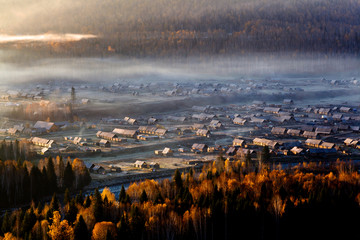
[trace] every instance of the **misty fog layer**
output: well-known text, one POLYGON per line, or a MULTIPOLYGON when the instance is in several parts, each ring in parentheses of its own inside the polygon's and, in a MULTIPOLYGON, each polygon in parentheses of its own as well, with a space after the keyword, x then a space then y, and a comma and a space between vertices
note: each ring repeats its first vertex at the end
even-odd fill
POLYGON ((336 79, 358 77, 360 74, 360 63, 358 59, 349 57, 347 58, 314 58, 310 59, 303 57, 285 57, 275 58, 271 55, 254 55, 251 57, 218 57, 209 59, 193 58, 188 58, 177 61, 168 62, 164 60, 144 59, 98 58, 64 58, 42 59, 27 63, 26 65, 22 65, 6 62, 6 56, 10 54, 7 50, 0 53, 0 80, 1 84, 16 84, 21 82, 32 81, 63 80, 88 81, 103 83, 127 80, 141 80, 149 82, 156 81, 195 81, 208 80, 206 81, 238 80, 242 78, 278 78, 290 76, 291 77, 312 77, 319 80, 323 77, 328 77, 336 79))

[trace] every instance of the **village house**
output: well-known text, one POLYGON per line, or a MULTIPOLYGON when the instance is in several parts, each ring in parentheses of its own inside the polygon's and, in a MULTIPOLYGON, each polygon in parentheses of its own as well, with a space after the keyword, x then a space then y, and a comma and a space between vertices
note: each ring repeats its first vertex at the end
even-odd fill
POLYGON ((111 144, 109 140, 103 139, 101 141, 100 139, 99 146, 101 147, 110 148, 111 146, 111 144))
POLYGON ((153 117, 150 117, 148 120, 148 124, 156 124, 158 121, 159 120, 153 117))
POLYGON ((137 139, 140 140, 144 141, 153 140, 159 139, 159 136, 155 136, 143 135, 137 135, 137 139))
POLYGON ((318 137, 318 133, 316 132, 304 131, 302 135, 303 137, 307 138, 311 138, 316 139, 318 137))
POLYGON ((244 124, 248 121, 247 120, 242 118, 236 117, 233 121, 234 124, 242 125, 246 125, 244 124))
POLYGON ((279 123, 283 123, 291 121, 295 121, 294 117, 289 115, 285 115, 281 116, 271 116, 269 119, 270 121, 279 123))
POLYGON ((23 126, 21 129, 14 127, 13 128, 9 128, 7 131, 8 134, 13 135, 19 134, 23 132, 24 128, 23 126))
POLYGON ((116 173, 121 172, 121 167, 114 165, 109 165, 108 167, 110 172, 118 172, 116 173))
POLYGON ((99 165, 92 164, 92 165, 89 170, 90 170, 90 172, 98 174, 104 174, 102 175, 106 174, 106 172, 105 168, 99 165))
POLYGON ((256 151, 252 150, 253 149, 239 148, 237 151, 237 155, 244 156, 249 153, 251 156, 252 157, 256 157, 256 151))
POLYGON ((348 138, 344 140, 345 145, 350 146, 355 146, 360 142, 357 140, 355 140, 351 138, 348 138))
POLYGON ((123 136, 123 137, 136 138, 136 137, 138 134, 138 130, 134 130, 126 129, 115 128, 112 132, 117 134, 123 136))
POLYGON ((343 116, 343 114, 333 114, 332 117, 334 121, 341 121, 343 116))
POLYGON ((333 128, 329 126, 320 126, 316 128, 315 131, 316 133, 321 134, 329 135, 334 133, 333 128))
POLYGON ((159 128, 155 131, 155 135, 162 136, 166 135, 166 134, 168 130, 166 129, 159 128))
POLYGON ((288 129, 287 131, 287 135, 294 136, 301 136, 301 130, 297 129, 288 129))
POLYGON ((345 124, 339 124, 338 126, 338 130, 341 131, 346 131, 350 130, 350 126, 345 124))
POLYGON ((273 107, 265 107, 263 111, 267 113, 269 113, 278 114, 281 110, 281 108, 273 107))
POLYGON ((194 123, 191 128, 192 130, 205 129, 206 129, 205 124, 194 123))
POLYGON ((312 139, 308 139, 305 141, 305 145, 312 147, 319 148, 319 147, 322 142, 322 140, 312 139))
POLYGON ((235 146, 231 146, 231 148, 230 146, 226 152, 226 155, 231 156, 235 156, 237 152, 237 148, 235 146))
POLYGON ((312 125, 305 125, 301 127, 301 130, 304 131, 313 132, 315 129, 316 128, 312 125))
POLYGON ((152 169, 160 169, 160 167, 159 163, 152 162, 150 163, 149 164, 149 168, 152 169))
POLYGON ((283 102, 285 104, 294 104, 294 101, 291 99, 284 99, 283 102))
POLYGON ((140 133, 149 134, 155 134, 155 133, 157 129, 156 127, 150 126, 140 126, 138 130, 140 133))
POLYGON ((118 138, 118 137, 115 133, 111 132, 106 132, 98 131, 96 135, 99 138, 101 138, 109 140, 113 140, 118 138))
POLYGON ((278 148, 280 144, 279 143, 279 142, 274 141, 262 138, 256 138, 253 140, 253 144, 255 145, 262 146, 268 146, 268 147, 273 149, 278 148))
POLYGON ((339 111, 340 109, 340 112, 344 112, 347 113, 351 112, 352 109, 348 107, 340 107, 339 111))
POLYGON ((202 144, 194 143, 192 146, 191 150, 194 152, 198 151, 199 152, 206 152, 208 148, 209 147, 205 144, 202 144))
POLYGON ((329 115, 331 111, 331 109, 329 108, 320 108, 317 113, 320 114, 325 115, 329 115))
POLYGON ((173 154, 173 152, 169 147, 165 147, 163 151, 162 150, 162 155, 167 156, 172 156, 173 154))
POLYGON ((33 127, 35 129, 39 129, 43 130, 47 132, 51 132, 58 131, 58 126, 53 122, 37 121, 33 127))
POLYGON ((286 133, 286 128, 280 127, 273 127, 271 131, 272 134, 277 135, 285 135, 286 133))
POLYGON ((199 129, 196 131, 196 135, 198 136, 207 137, 209 138, 210 136, 210 131, 206 129, 199 129))
POLYGON ((137 120, 133 118, 128 117, 124 117, 124 121, 128 123, 129 124, 133 125, 137 124, 137 120))
POLYGON ((141 161, 137 160, 134 164, 134 167, 144 169, 144 168, 148 168, 148 166, 146 162, 145 161, 141 161))
POLYGON ((218 120, 212 120, 209 125, 209 127, 214 129, 218 129, 223 127, 223 124, 218 120))
POLYGON ((304 150, 303 149, 296 146, 294 147, 290 150, 292 154, 297 155, 302 154, 304 150))
POLYGON ((253 117, 252 116, 250 121, 253 123, 260 124, 267 122, 268 120, 261 118, 253 117))
POLYGON ((330 149, 335 148, 335 144, 334 143, 326 142, 322 142, 319 147, 319 148, 330 149))
POLYGON ((54 140, 51 140, 43 138, 36 137, 32 137, 31 139, 30 137, 30 142, 34 144, 35 145, 41 146, 44 147, 50 148, 55 144, 54 140))
POLYGON ((233 141, 233 146, 235 146, 244 147, 245 145, 245 141, 241 139, 237 138, 236 137, 233 141))

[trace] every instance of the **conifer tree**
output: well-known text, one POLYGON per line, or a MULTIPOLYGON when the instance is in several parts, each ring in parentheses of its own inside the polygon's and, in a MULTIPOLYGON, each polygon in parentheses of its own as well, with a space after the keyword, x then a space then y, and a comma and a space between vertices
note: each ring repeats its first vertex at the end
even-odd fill
POLYGON ((75 175, 71 165, 70 162, 67 162, 64 172, 64 186, 65 188, 72 189, 74 183, 75 175))
POLYGON ((122 185, 121 190, 119 196, 119 202, 124 203, 125 203, 126 199, 126 194, 125 190, 124 185, 122 185))
POLYGON ((149 201, 148 200, 148 198, 145 190, 143 190, 140 196, 140 200, 139 198, 141 204, 142 203, 149 201))
POLYGON ((57 180, 56 176, 55 169, 52 157, 49 157, 47 166, 46 171, 47 169, 47 175, 49 188, 50 192, 56 192, 57 188, 57 180))
POLYGON ((88 240, 89 238, 89 230, 88 232, 87 226, 82 216, 83 215, 80 215, 77 222, 76 223, 74 227, 74 239, 79 240, 88 240))
POLYGON ((60 205, 58 199, 56 195, 56 193, 54 193, 52 199, 50 203, 50 208, 52 212, 57 211, 61 210, 60 209, 60 205))
POLYGON ((70 201, 70 193, 68 188, 66 188, 64 195, 64 204, 67 205, 70 201))
POLYGON ((103 212, 103 204, 101 195, 98 189, 96 187, 94 194, 92 202, 92 205, 94 216, 97 222, 101 221, 102 220, 103 212))

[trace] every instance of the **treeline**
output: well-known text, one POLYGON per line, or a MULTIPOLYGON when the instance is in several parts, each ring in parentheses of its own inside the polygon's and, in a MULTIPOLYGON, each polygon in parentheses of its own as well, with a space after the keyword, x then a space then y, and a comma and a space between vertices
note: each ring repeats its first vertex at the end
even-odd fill
POLYGON ((22 165, 23 161, 28 160, 32 157, 29 144, 28 141, 21 140, 21 141, 17 140, 13 141, 7 141, 4 139, 0 144, 0 160, 4 161, 5 160, 9 159, 19 161, 20 165, 21 163, 22 165))
MULTIPOLYGON (((229 0, 219 3, 213 0, 198 1, 194 0, 181 1, 177 0, 135 1, 130 2, 122 0, 111 1, 107 0, 100 3, 96 1, 86 1, 87 8, 81 10, 82 14, 76 14, 68 12, 52 13, 51 17, 54 21, 43 22, 26 27, 27 32, 33 27, 35 31, 44 24, 48 24, 41 33, 45 32, 51 29, 61 32, 74 32, 91 33, 100 35, 100 39, 70 43, 50 43, 47 47, 52 54, 56 52, 81 55, 94 54, 118 54, 132 56, 178 56, 220 54, 236 54, 257 51, 275 52, 279 51, 345 53, 358 54, 360 49, 360 20, 359 16, 360 6, 359 1, 353 0, 338 1, 316 0, 296 0, 292 1, 276 0, 233 1, 229 0), (65 24, 69 19, 73 19, 71 26, 65 24)), ((32 47, 37 47, 33 44, 28 45, 32 47)))
POLYGON ((126 191, 122 188, 118 198, 106 188, 101 193, 97 190, 89 196, 84 197, 80 194, 71 199, 65 194, 64 205, 60 204, 55 195, 50 203, 43 206, 32 205, 29 209, 20 209, 4 215, 1 230, 6 238, 16 237, 22 239, 169 239, 327 239, 348 239, 358 236, 358 230, 360 207, 360 176, 351 165, 339 162, 327 168, 320 163, 303 164, 292 170, 269 169, 266 165, 257 172, 252 171, 242 162, 217 161, 204 168, 200 174, 194 174, 193 170, 186 174, 176 171, 173 179, 160 182, 152 180, 132 184, 126 191))
POLYGON ((78 120, 77 116, 74 116, 73 112, 73 108, 72 104, 57 104, 53 102, 49 103, 37 102, 22 104, 19 106, 15 107, 10 111, 8 112, 8 116, 12 118, 28 120, 35 121, 47 119, 45 120, 49 121, 72 121, 78 120))
POLYGON ((0 208, 12 207, 31 202, 32 201, 38 201, 47 196, 51 196, 55 192, 64 192, 65 189, 78 190, 90 183, 91 179, 89 172, 82 160, 78 159, 73 160, 69 159, 65 163, 61 157, 57 157, 54 159, 50 157, 39 161, 38 165, 35 165, 28 161, 21 162, 12 160, 0 161, 0 208))

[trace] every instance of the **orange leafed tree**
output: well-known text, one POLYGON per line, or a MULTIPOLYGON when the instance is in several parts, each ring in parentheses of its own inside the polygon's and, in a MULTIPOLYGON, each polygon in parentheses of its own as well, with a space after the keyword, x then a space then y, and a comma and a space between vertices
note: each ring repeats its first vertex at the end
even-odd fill
POLYGON ((110 222, 99 222, 95 224, 92 235, 92 239, 95 240, 101 240, 106 239, 107 234, 110 233, 113 238, 114 239, 115 239, 117 235, 116 231, 116 227, 114 223, 110 222))
POLYGON ((49 230, 48 234, 52 240, 68 240, 73 239, 74 235, 74 231, 72 227, 69 225, 67 220, 65 220, 61 221, 61 216, 59 212, 57 211, 56 210, 53 214, 54 216, 52 225, 49 226, 49 230))

